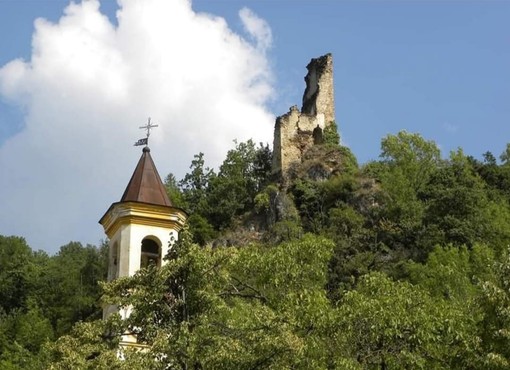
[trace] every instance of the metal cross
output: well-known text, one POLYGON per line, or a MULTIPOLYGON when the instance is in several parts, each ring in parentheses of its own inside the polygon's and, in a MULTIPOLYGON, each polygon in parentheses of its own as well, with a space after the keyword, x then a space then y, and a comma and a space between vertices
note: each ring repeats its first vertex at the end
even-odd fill
POLYGON ((148 146, 148 141, 150 134, 150 130, 155 127, 157 127, 160 125, 155 125, 151 123, 151 119, 149 116, 148 121, 148 123, 144 126, 138 127, 141 129, 145 129, 146 131, 147 144, 148 146))

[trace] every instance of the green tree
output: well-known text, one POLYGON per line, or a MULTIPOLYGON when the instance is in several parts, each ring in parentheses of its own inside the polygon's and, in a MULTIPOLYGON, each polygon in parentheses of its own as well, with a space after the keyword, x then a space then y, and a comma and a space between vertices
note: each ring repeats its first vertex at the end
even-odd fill
POLYGON ((43 313, 32 298, 28 298, 26 304, 26 308, 20 308, 11 310, 9 314, 0 311, 0 368, 5 369, 45 369, 40 360, 44 357, 44 351, 41 350, 42 346, 52 340, 54 336, 53 329, 49 320, 43 316, 43 313))
POLYGON ((31 275, 33 270, 32 251, 23 238, 11 236, 11 237, 0 236, 0 307, 7 313, 14 309, 22 308, 26 308, 26 299, 30 293, 31 275))
POLYGON ((53 329, 49 320, 43 316, 43 312, 34 302, 30 302, 28 311, 22 314, 17 317, 15 339, 16 342, 33 353, 37 353, 43 344, 53 338, 53 329))
POLYGON ((259 143, 259 147, 256 148, 254 162, 253 167, 253 171, 254 177, 256 181, 256 192, 260 192, 265 186, 267 186, 271 178, 272 164, 273 153, 268 144, 259 143))
POLYGON ((106 279, 107 269, 107 245, 105 244, 100 248, 90 245, 83 247, 81 243, 71 242, 61 247, 58 254, 50 258, 46 266, 44 266, 38 281, 37 295, 39 304, 45 315, 51 322, 58 336, 68 332, 75 322, 93 317, 97 318, 101 317, 101 310, 99 306, 100 288, 98 282, 106 279))
POLYGON ((329 225, 326 232, 328 237, 332 239, 335 243, 335 250, 329 266, 328 292, 331 298, 336 300, 343 295, 344 292, 353 288, 358 278, 376 268, 378 263, 378 252, 373 233, 365 227, 366 219, 351 206, 344 204, 339 204, 338 206, 329 210, 329 225))
POLYGON ((335 121, 333 121, 326 125, 326 126, 323 133, 323 142, 324 144, 335 145, 340 145, 340 136, 338 132, 337 125, 335 121))
POLYGON ((229 151, 225 159, 219 169, 218 175, 211 180, 208 195, 209 211, 207 214, 209 221, 214 225, 216 229, 222 229, 230 226, 234 217, 253 210, 256 195, 261 191, 268 181, 270 173, 270 163, 271 157, 269 148, 262 145, 257 149, 253 141, 249 140, 246 142, 239 143, 235 142, 235 148, 229 151))
POLYGON ((475 308, 473 307, 480 292, 479 282, 491 279, 493 274, 490 266, 494 263, 495 259, 494 252, 488 247, 484 245, 476 244, 472 248, 448 246, 444 247, 436 246, 429 255, 425 264, 410 262, 408 266, 410 281, 424 288, 436 297, 458 302, 458 304, 465 307, 474 314, 475 308))
POLYGON ((417 258, 421 251, 415 250, 416 238, 422 226, 425 208, 424 203, 419 199, 419 195, 427 186, 431 177, 437 170, 440 164, 440 152, 436 144, 432 141, 427 141, 418 134, 413 134, 402 131, 395 135, 389 135, 381 141, 381 155, 383 166, 378 173, 380 182, 386 198, 379 215, 381 219, 376 225, 380 241, 393 250, 399 250, 407 253, 408 257, 417 258))
POLYGON ((507 143, 505 150, 500 156, 500 159, 505 165, 510 164, 510 143, 507 143))
POLYGON ((76 369, 89 368, 85 360, 93 355, 92 361, 110 361, 115 348, 108 345, 108 341, 100 341, 101 333, 107 332, 116 336, 127 331, 136 333, 139 340, 149 345, 146 352, 128 353, 130 368, 179 369, 200 368, 221 369, 278 368, 294 368, 298 369, 325 368, 330 364, 333 349, 328 345, 327 334, 333 317, 332 309, 323 288, 326 281, 327 263, 331 255, 332 243, 316 237, 306 236, 300 241, 289 242, 276 247, 253 246, 249 248, 201 248, 191 243, 190 235, 185 231, 168 256, 168 263, 161 268, 142 269, 132 278, 119 279, 105 286, 105 301, 123 307, 132 307, 132 313, 127 320, 120 321, 114 315, 102 326, 87 326, 89 331, 62 337, 52 349, 53 368, 62 369, 71 362, 76 369))
POLYGON ((342 348, 365 369, 406 369, 410 368, 437 369, 472 368, 478 359, 476 350, 477 346, 476 327, 473 318, 468 314, 445 301, 433 299, 423 290, 406 282, 395 282, 380 273, 371 273, 361 279, 356 289, 345 294, 338 311, 338 329, 336 338, 337 346, 342 348))
POLYGON ((494 244, 495 239, 500 240, 505 240, 506 231, 497 226, 496 220, 488 216, 497 212, 501 212, 500 216, 506 218, 506 211, 490 200, 483 180, 477 175, 468 159, 461 150, 451 153, 450 159, 447 164, 438 170, 430 179, 427 188, 423 190, 420 196, 427 206, 424 217, 425 230, 420 241, 425 249, 429 249, 434 245, 444 245, 451 243, 457 246, 465 245, 471 247, 477 242, 490 244, 494 248, 501 248, 500 242, 494 244))
POLYGON ((294 183, 291 189, 295 202, 297 208, 300 214, 304 228, 307 231, 315 233, 319 233, 327 226, 327 220, 328 206, 325 192, 323 186, 318 182, 306 179, 297 179, 294 183))
POLYGON ((510 365, 510 282, 508 278, 510 271, 510 254, 507 252, 500 261, 494 261, 492 265, 495 275, 495 279, 488 279, 482 282, 482 294, 480 299, 480 303, 484 316, 480 324, 481 333, 485 356, 484 361, 486 368, 497 369, 508 369, 510 365))
POLYGON ((38 293, 38 288, 42 270, 38 263, 44 264, 48 260, 48 256, 43 253, 33 253, 22 237, 8 237, 0 236, 0 369, 43 369, 39 364, 38 358, 41 345, 53 338, 54 334, 51 325, 38 305, 42 298, 38 293))
POLYGON ((214 171, 208 167, 205 167, 204 153, 200 153, 195 155, 190 166, 191 172, 186 174, 184 178, 179 182, 179 186, 183 194, 183 198, 187 205, 189 213, 197 213, 204 214, 207 210, 207 190, 211 179, 215 177, 214 171))
POLYGON ((171 201, 173 206, 184 209, 188 209, 188 205, 184 199, 184 195, 179 187, 178 183, 174 175, 170 172, 165 179, 164 184, 167 194, 171 201))
POLYGON ((384 163, 386 163, 391 167, 400 169, 407 179, 411 188, 416 192, 420 191, 427 183, 430 176, 436 169, 440 161, 440 151, 436 144, 432 141, 427 141, 418 134, 409 133, 405 131, 401 131, 396 135, 387 135, 381 142, 381 157, 384 163))
MULTIPOLYGON (((496 159, 489 151, 483 154, 484 160, 480 161, 472 157, 467 157, 475 170, 493 192, 489 194, 492 200, 499 202, 503 201, 506 202, 510 202, 510 162, 506 159, 508 154, 504 152, 501 157, 503 164, 499 165, 497 164, 496 159), (505 197, 502 201, 501 196, 505 197)), ((508 153, 510 153, 510 149, 508 149, 508 153)))
POLYGON ((196 213, 189 216, 187 220, 187 224, 189 227, 192 234, 193 243, 194 242, 202 246, 205 245, 216 237, 217 233, 213 226, 210 224, 206 218, 197 213, 196 213))
POLYGON ((158 369, 158 367, 143 366, 139 361, 136 354, 131 351, 125 351, 123 359, 119 358, 119 343, 120 335, 116 335, 121 331, 119 318, 113 317, 107 321, 99 320, 91 322, 80 322, 75 325, 70 333, 59 338, 56 342, 47 344, 44 349, 43 365, 44 369, 57 370, 84 370, 105 369, 126 370, 130 369, 139 370, 150 368, 158 369))

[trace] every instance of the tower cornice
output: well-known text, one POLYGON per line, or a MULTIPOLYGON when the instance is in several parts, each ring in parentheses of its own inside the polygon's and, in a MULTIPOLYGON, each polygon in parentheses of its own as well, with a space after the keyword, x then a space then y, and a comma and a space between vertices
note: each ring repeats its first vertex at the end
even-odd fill
POLYGON ((108 237, 111 238, 122 224, 132 224, 164 227, 174 229, 178 232, 184 225, 188 214, 183 210, 177 207, 157 205, 139 202, 129 202, 121 202, 113 203, 99 221, 108 237))

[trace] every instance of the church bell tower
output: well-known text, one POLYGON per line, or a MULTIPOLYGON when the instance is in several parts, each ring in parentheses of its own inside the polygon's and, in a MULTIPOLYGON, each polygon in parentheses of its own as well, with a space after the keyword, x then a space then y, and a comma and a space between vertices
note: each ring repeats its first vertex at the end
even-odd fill
MULTIPOLYGON (((186 213, 179 208, 174 207, 168 196, 151 156, 149 147, 146 145, 142 151, 142 155, 124 192, 119 202, 113 203, 99 221, 109 239, 109 252, 108 281, 121 277, 132 276, 138 269, 151 265, 162 266, 165 262, 163 258, 167 254, 172 242, 178 238, 178 234, 184 225, 187 217, 186 213)), ((113 306, 104 307, 103 314, 105 318, 114 312, 118 312, 117 308, 113 306)), ((129 315, 128 311, 119 313, 125 317, 129 315)), ((143 144, 147 144, 148 134, 147 139, 142 139, 143 144)), ((148 133, 151 126, 149 121, 148 133)))

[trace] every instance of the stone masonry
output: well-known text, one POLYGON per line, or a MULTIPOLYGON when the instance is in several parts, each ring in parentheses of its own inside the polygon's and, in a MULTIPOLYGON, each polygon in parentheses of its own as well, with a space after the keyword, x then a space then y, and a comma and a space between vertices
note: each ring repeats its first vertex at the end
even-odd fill
POLYGON ((297 106, 292 106, 287 114, 277 117, 274 130, 273 159, 272 169, 273 175, 284 183, 293 167, 301 163, 303 154, 313 145, 321 143, 323 130, 335 120, 333 78, 333 61, 331 53, 317 58, 313 58, 307 66, 308 72, 305 78, 306 85, 301 112, 297 106))

